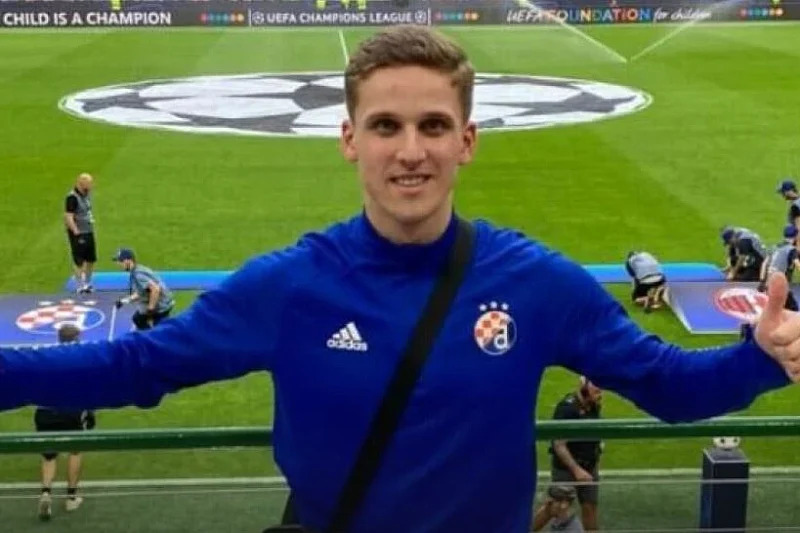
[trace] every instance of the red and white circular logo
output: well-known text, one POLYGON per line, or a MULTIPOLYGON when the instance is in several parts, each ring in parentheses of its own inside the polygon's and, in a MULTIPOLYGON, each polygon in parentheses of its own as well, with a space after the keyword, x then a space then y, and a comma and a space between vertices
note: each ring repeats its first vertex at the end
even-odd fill
POLYGON ((758 319, 767 302, 767 295, 758 291, 754 288, 748 287, 731 287, 720 289, 714 293, 713 300, 715 307, 722 312, 740 320, 748 322, 753 322, 758 319))

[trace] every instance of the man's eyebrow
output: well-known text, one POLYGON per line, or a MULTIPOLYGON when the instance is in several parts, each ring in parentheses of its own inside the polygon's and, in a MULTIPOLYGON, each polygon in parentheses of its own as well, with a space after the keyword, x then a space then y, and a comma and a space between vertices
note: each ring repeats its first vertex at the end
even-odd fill
POLYGON ((392 119, 396 119, 397 115, 389 111, 381 110, 377 110, 366 115, 365 118, 366 121, 371 121, 377 119, 387 118, 392 119))
POLYGON ((439 119, 450 122, 453 122, 455 119, 451 114, 443 111, 432 111, 423 113, 422 120, 434 118, 435 119, 439 119))

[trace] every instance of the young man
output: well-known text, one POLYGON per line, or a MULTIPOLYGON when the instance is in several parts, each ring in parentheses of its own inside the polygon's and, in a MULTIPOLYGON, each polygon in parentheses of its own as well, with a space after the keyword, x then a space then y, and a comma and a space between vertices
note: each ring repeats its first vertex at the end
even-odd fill
POLYGON ((789 204, 789 208, 787 214, 787 223, 800 229, 800 195, 798 192, 796 182, 790 179, 784 179, 778 186, 776 192, 782 196, 789 204))
POLYGON ((633 286, 631 298, 634 303, 641 305, 646 313, 654 309, 660 308, 663 302, 666 280, 659 262, 653 255, 645 251, 630 251, 627 257, 625 264, 626 271, 633 280, 633 286))
POLYGON ((727 250, 727 264, 724 270, 727 281, 758 281, 763 262, 767 254, 766 249, 760 237, 749 229, 726 226, 722 230, 720 235, 723 243, 727 250))
MULTIPOLYGON (((783 273, 791 284, 795 269, 800 267, 800 254, 798 250, 798 228, 792 224, 787 224, 783 230, 783 241, 776 246, 768 255, 762 266, 761 275, 761 281, 759 289, 763 291, 766 286, 766 281, 771 274, 777 272, 783 273)), ((798 305, 791 290, 787 293, 787 298, 784 307, 789 310, 798 311, 798 305)))
POLYGON ((78 294, 92 293, 91 280, 93 269, 97 259, 94 232, 94 219, 92 211, 91 192, 93 185, 93 177, 87 173, 83 173, 78 176, 75 186, 66 197, 64 219, 72 258, 75 268, 75 276, 78 294))
POLYGON ((575 533, 584 533, 585 530, 573 509, 573 503, 576 498, 576 492, 574 487, 566 485, 550 485, 545 502, 537 509, 531 529, 533 531, 540 531, 549 524, 548 530, 552 532, 575 533))
MULTIPOLYGON (((35 410, 34 420, 37 431, 76 431, 91 429, 95 426, 95 417, 92 411, 69 411, 40 407, 35 410)), ((57 452, 46 452, 42 455, 41 470, 41 492, 38 508, 38 514, 41 520, 50 520, 52 513, 52 484, 57 472, 57 452)), ((84 499, 76 494, 80 477, 82 457, 80 453, 75 452, 69 454, 67 469, 67 498, 65 502, 65 507, 68 512, 77 510, 84 499)), ((65 324, 58 331, 58 338, 60 343, 79 343, 80 330, 77 326, 70 324, 65 324)))
MULTIPOLYGON (((598 520, 597 511, 599 491, 599 463, 602 447, 600 440, 567 441, 558 440, 551 442, 551 478, 554 483, 574 483, 581 508, 581 523, 588 532, 598 530, 598 520)), ((580 420, 600 418, 602 391, 585 377, 581 377, 577 390, 566 395, 556 406, 553 417, 557 420, 580 420)))
POLYGON ((169 316, 174 307, 174 299, 171 292, 158 275, 149 268, 137 263, 135 253, 130 248, 120 248, 112 259, 119 264, 122 269, 130 273, 129 284, 129 290, 130 296, 117 300, 116 307, 135 302, 139 302, 139 309, 135 311, 132 320, 137 330, 146 330, 154 327, 169 316))
MULTIPOLYGON (((363 212, 322 232, 307 234, 295 245, 251 259, 216 288, 203 293, 188 310, 151 330, 82 346, 39 349, 0 349, 0 410, 36 403, 89 407, 156 406, 166 394, 211 381, 233 378, 255 371, 270 371, 275 384, 274 455, 293 492, 296 514, 307 529, 324 530, 389 381, 454 240, 458 225, 452 197, 458 168, 473 159, 477 127, 470 120, 474 72, 462 49, 428 27, 393 26, 364 41, 351 57, 344 78, 349 117, 341 128, 341 153, 358 168, 363 194, 363 212), (336 343, 344 329, 360 343, 336 343)), ((744 408, 759 395, 800 379, 800 316, 783 310, 787 281, 778 275, 769 279, 769 300, 752 340, 714 349, 684 350, 643 332, 583 267, 514 231, 475 221, 475 246, 466 274, 375 477, 349 531, 353 532, 463 532, 524 533, 529 526, 534 483, 532 457, 535 434, 531 419, 542 373, 550 364, 567 367, 628 398, 647 411, 667 421, 694 420, 744 408)))

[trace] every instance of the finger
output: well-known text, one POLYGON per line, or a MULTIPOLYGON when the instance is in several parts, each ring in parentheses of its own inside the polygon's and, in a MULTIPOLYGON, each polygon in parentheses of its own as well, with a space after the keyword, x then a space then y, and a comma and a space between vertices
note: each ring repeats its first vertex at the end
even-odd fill
POLYGON ((800 338, 794 340, 787 345, 780 348, 781 354, 781 360, 788 361, 800 361, 800 338))
POLYGON ((788 377, 795 383, 800 382, 800 362, 796 361, 789 361, 783 364, 784 369, 788 377))
POLYGON ((781 319, 789 289, 788 281, 783 273, 779 272, 774 272, 769 277, 767 283, 767 303, 761 314, 761 320, 771 324, 777 325, 781 319))
POLYGON ((800 314, 789 311, 783 311, 782 317, 775 326, 770 327, 769 321, 766 323, 769 341, 778 346, 787 346, 796 340, 800 338, 800 314))

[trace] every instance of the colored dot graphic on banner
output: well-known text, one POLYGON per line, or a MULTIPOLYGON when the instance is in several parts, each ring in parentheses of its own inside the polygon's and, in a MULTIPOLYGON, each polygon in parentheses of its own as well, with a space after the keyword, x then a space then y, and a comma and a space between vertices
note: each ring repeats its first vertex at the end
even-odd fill
POLYGON ((221 13, 209 12, 200 14, 200 20, 203 24, 210 25, 220 25, 243 24, 247 18, 244 13, 221 13))
POLYGON ((779 18, 784 16, 784 9, 779 7, 778 8, 757 7, 753 8, 744 8, 739 10, 739 16, 743 19, 760 19, 779 18))
POLYGON ((438 21, 451 22, 475 22, 480 19, 480 15, 478 12, 470 11, 457 11, 455 12, 436 12, 434 15, 434 19, 438 21))

